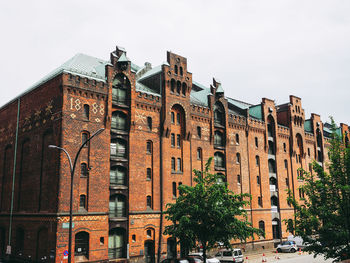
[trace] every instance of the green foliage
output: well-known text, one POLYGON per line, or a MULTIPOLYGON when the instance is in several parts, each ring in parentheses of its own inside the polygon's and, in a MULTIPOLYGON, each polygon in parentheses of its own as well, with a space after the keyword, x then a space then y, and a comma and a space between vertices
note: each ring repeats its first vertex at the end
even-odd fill
POLYGON ((175 203, 171 204, 167 204, 166 218, 172 222, 172 225, 166 226, 164 234, 167 234, 176 238, 183 248, 188 251, 200 243, 203 247, 203 253, 205 258, 206 251, 216 246, 216 242, 223 242, 226 247, 230 247, 229 241, 232 239, 244 240, 256 234, 263 235, 261 231, 252 227, 248 221, 246 212, 243 208, 249 204, 250 195, 246 194, 235 194, 227 188, 227 183, 220 183, 221 175, 209 173, 212 157, 206 162, 204 173, 198 170, 194 170, 194 186, 181 185, 179 188, 180 194, 175 203))
MULTIPOLYGON (((301 236, 307 245, 305 250, 323 255, 327 258, 332 258, 336 260, 342 260, 350 258, 350 148, 344 145, 342 139, 335 132, 335 128, 333 128, 333 137, 331 141, 331 146, 329 150, 330 163, 328 165, 329 173, 326 173, 322 167, 316 162, 313 163, 313 174, 302 170, 301 178, 304 182, 302 187, 305 194, 305 198, 300 205, 295 199, 290 191, 288 201, 295 207, 295 219, 287 221, 287 226, 288 230, 297 236, 301 236)), ((333 120, 333 127, 335 127, 333 120)))

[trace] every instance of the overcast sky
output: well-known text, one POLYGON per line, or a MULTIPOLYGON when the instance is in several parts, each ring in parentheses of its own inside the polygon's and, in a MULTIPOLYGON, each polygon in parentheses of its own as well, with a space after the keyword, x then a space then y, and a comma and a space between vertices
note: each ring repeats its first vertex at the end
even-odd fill
POLYGON ((108 60, 110 52, 118 45, 126 48, 128 57, 136 64, 143 65, 145 61, 150 62, 155 66, 166 60, 166 51, 168 50, 188 58, 188 68, 193 74, 193 79, 209 87, 213 76, 221 80, 226 96, 255 104, 260 103, 263 97, 274 99, 277 105, 288 102, 291 94, 300 97, 308 119, 311 113, 319 113, 325 122, 331 114, 337 122, 350 123, 349 105, 350 89, 350 0, 293 0, 229 0, 225 1, 187 0, 168 1, 164 0, 103 0, 17 1, 2 1, 0 11, 1 38, 0 45, 1 58, 0 66, 1 88, 0 105, 4 104, 21 93, 41 78, 77 53, 83 53, 103 59, 108 60))

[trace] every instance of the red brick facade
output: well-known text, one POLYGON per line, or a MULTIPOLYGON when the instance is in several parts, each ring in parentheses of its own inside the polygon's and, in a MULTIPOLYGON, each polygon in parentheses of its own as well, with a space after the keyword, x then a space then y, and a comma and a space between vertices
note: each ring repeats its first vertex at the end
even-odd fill
MULTIPOLYGON (((267 238, 251 240, 245 245, 238 243, 234 245, 249 248, 273 247, 274 243, 288 236, 283 220, 292 218, 294 209, 286 202, 288 188, 299 198, 304 194, 299 189, 298 168, 309 170, 310 163, 315 159, 324 165, 328 162, 327 150, 329 143, 329 125, 322 123, 319 115, 314 114, 307 120, 299 97, 291 96, 288 103, 276 106, 273 100, 263 98, 261 104, 253 105, 225 97, 221 83, 216 78, 209 89, 192 80, 192 73, 188 72, 187 59, 169 52, 166 63, 154 68, 147 62, 144 67, 137 66, 129 61, 124 50, 117 47, 108 62, 79 54, 25 93, 0 109, 0 257, 4 256, 7 244, 11 243, 12 256, 40 262, 66 262, 64 251, 68 249, 68 235, 70 184, 70 172, 68 160, 64 152, 49 148, 50 144, 65 148, 73 159, 83 139, 102 127, 104 132, 92 139, 82 151, 78 159, 74 177, 73 200, 73 245, 74 261, 100 262, 106 260, 124 260, 153 262, 158 254, 163 257, 177 253, 172 238, 161 234, 168 223, 161 215, 167 204, 176 200, 179 184, 193 185, 192 169, 202 169, 207 159, 214 156, 213 171, 224 174, 230 189, 237 193, 250 193, 253 201, 247 210, 254 227, 265 228, 267 238), (11 220, 11 202, 13 206, 13 215, 11 220), (11 242, 9 237, 11 221, 11 242), (17 113, 19 117, 17 130, 17 113)), ((349 141, 349 127, 342 123, 338 129, 349 141)))

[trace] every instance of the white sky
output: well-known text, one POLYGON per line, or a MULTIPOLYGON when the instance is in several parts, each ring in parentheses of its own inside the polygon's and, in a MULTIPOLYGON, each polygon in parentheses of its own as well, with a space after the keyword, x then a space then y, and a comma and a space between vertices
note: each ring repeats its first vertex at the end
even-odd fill
POLYGON ((169 50, 188 58, 188 68, 193 74, 193 79, 209 87, 213 77, 220 79, 227 96, 254 104, 260 103, 262 97, 274 99, 278 105, 287 102, 291 94, 301 97, 307 119, 312 112, 320 114, 324 122, 328 120, 328 116, 333 116, 337 123, 350 123, 348 105, 350 90, 350 0, 219 0, 215 1, 199 0, 178 0, 174 1, 162 0, 59 0, 42 0, 22 1, 2 1, 0 8, 0 27, 1 31, 0 52, 0 75, 2 83, 0 101, 1 106, 18 95, 48 73, 79 52, 107 60, 111 51, 118 45, 126 48, 128 57, 136 64, 141 65, 146 61, 150 62, 155 66, 166 60, 166 51, 169 50))

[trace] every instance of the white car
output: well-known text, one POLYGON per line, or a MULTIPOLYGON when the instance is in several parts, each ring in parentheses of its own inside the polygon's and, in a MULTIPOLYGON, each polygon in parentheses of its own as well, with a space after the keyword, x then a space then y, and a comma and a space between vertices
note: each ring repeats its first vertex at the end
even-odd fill
POLYGON ((283 242, 277 246, 277 252, 290 252, 295 253, 297 250, 297 246, 295 242, 293 241, 285 241, 283 242))
MULTIPOLYGON (((218 259, 214 257, 210 257, 208 254, 207 256, 206 263, 220 263, 219 259, 218 259)), ((203 263, 203 253, 201 252, 194 252, 196 253, 191 253, 187 256, 193 256, 199 258, 203 263)))
POLYGON ((222 250, 218 252, 215 256, 215 257, 219 259, 221 263, 233 263, 240 262, 238 263, 244 262, 243 254, 241 250, 239 249, 234 249, 230 250, 222 250))

